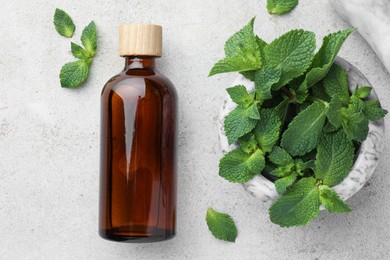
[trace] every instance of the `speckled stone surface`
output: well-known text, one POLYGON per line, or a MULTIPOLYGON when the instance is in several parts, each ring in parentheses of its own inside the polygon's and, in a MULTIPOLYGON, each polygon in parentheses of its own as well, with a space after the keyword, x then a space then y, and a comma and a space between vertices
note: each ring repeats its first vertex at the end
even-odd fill
MULTIPOLYGON (((343 200, 347 200, 363 187, 363 186, 369 179, 373 173, 378 163, 379 158, 383 148, 383 141, 385 128, 383 119, 377 122, 369 122, 369 132, 367 137, 359 149, 357 157, 352 167, 348 176, 339 184, 333 187, 334 189, 343 200)), ((261 175, 256 175, 253 179, 243 184, 244 188, 251 194, 263 202, 269 204, 279 197, 275 187, 270 181, 261 175)), ((226 153, 238 147, 237 143, 229 145, 223 129, 223 123, 226 117, 237 105, 226 95, 219 117, 219 135, 222 152, 226 153)), ((356 86, 370 86, 370 83, 358 69, 344 59, 338 57, 335 62, 344 68, 348 73, 350 92, 354 92, 356 86)), ((243 85, 247 88, 248 92, 254 90, 255 86, 253 82, 248 80, 241 75, 239 75, 232 85, 243 85)), ((368 98, 372 100, 379 100, 374 88, 368 98)))
MULTIPOLYGON (((268 41, 293 28, 302 28, 316 32, 318 41, 328 33, 349 27, 326 1, 300 0, 297 8, 290 14, 283 16, 270 16, 265 9, 266 1, 243 0, 150 0, 51 1, 3 0, 0 10, 0 259, 133 259, 137 260, 150 259, 300 259, 385 259, 389 257, 390 224, 390 141, 387 134, 383 142, 384 149, 376 170, 369 182, 347 202, 354 210, 347 214, 331 214, 324 212, 308 226, 288 229, 279 228, 271 223, 268 214, 268 206, 246 192, 241 185, 229 183, 218 176, 218 161, 222 155, 218 137, 218 117, 225 94, 225 88, 230 86, 237 74, 218 75, 208 79, 207 75, 214 62, 223 57, 223 45, 227 38, 256 16, 255 31, 268 41), (124 62, 118 55, 118 24, 133 22, 148 22, 162 24, 164 28, 164 57, 158 61, 158 68, 176 84, 179 97, 179 131, 177 236, 168 242, 141 245, 114 243, 103 240, 97 234, 99 172, 99 96, 104 83, 124 67, 124 62), (53 30, 52 17, 56 6, 70 12, 77 26, 76 34, 72 40, 78 43, 82 28, 94 19, 99 31, 99 47, 87 86, 77 90, 61 89, 58 79, 60 68, 65 63, 73 60, 70 50, 70 40, 61 37, 53 30), (205 214, 209 206, 232 215, 237 224, 239 234, 235 244, 231 244, 216 240, 210 233, 205 222, 205 214)), ((375 88, 385 108, 390 109, 390 76, 368 45, 358 33, 354 33, 343 46, 340 55, 358 68, 375 88)), ((384 120, 389 125, 390 116, 384 120)))

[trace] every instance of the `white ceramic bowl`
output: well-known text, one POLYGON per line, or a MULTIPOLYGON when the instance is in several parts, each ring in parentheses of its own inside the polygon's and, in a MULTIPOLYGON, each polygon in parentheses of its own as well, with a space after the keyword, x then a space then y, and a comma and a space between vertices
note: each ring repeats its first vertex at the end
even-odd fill
MULTIPOLYGON (((379 156, 383 148, 384 128, 384 119, 377 122, 369 122, 369 132, 367 138, 362 144, 358 152, 358 155, 348 176, 339 184, 333 187, 333 188, 343 200, 346 200, 355 194, 358 190, 362 188, 372 175, 378 163, 379 156)), ((248 192, 262 201, 269 203, 273 201, 279 196, 275 188, 274 183, 264 177, 260 173, 251 180, 243 184, 245 188, 248 192)), ((219 119, 219 134, 220 142, 223 153, 226 153, 238 147, 236 144, 229 145, 223 129, 223 122, 228 113, 236 107, 236 104, 226 95, 219 119)), ((343 59, 338 57, 335 62, 347 70, 349 77, 349 82, 351 93, 355 90, 356 86, 371 86, 368 81, 358 69, 343 59)), ((254 83, 240 75, 234 82, 232 86, 239 85, 245 85, 249 92, 254 89, 254 83)), ((369 98, 373 100, 379 100, 373 89, 369 98)))

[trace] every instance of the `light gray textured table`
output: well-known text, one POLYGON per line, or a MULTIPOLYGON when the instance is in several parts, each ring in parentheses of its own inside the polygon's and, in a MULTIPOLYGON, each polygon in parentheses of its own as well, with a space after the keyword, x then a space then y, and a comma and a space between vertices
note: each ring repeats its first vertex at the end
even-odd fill
MULTIPOLYGON (((224 95, 224 88, 229 86, 236 75, 224 75, 206 78, 213 63, 223 56, 223 45, 226 39, 248 22, 251 17, 257 15, 255 32, 268 41, 293 28, 302 28, 315 31, 319 40, 328 33, 348 27, 324 1, 301 0, 295 12, 281 17, 266 14, 265 1, 210 0, 100 1, 27 1, 18 1, 2 1, 0 12, 0 259, 287 259, 382 259, 390 256, 390 211, 389 138, 385 142, 385 152, 369 184, 348 201, 354 211, 346 215, 334 215, 324 212, 312 223, 306 227, 286 229, 279 228, 269 221, 268 208, 245 192, 240 185, 230 184, 218 176, 218 161, 221 155, 218 139, 217 118, 224 95), (122 69, 124 62, 118 55, 118 24, 148 22, 164 25, 164 56, 158 63, 159 69, 175 83, 180 99, 178 217, 178 234, 173 240, 156 244, 122 244, 105 241, 97 235, 99 165, 99 100, 102 87, 108 79, 122 69), (65 10, 74 18, 77 28, 73 41, 78 41, 82 29, 92 19, 96 22, 99 33, 99 45, 88 84, 77 90, 61 89, 57 75, 63 63, 73 60, 70 51, 70 41, 59 36, 53 28, 52 19, 56 6, 65 10), (238 226, 239 234, 235 245, 213 239, 205 222, 205 214, 208 206, 232 214, 238 226)), ((376 88, 385 108, 390 109, 390 77, 363 39, 355 32, 345 44, 339 55, 359 68, 376 88)))

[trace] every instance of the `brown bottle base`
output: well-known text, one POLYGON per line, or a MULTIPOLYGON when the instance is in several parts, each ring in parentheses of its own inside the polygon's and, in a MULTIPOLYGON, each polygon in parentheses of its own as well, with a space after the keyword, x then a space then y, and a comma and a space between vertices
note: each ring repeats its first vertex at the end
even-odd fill
POLYGON ((128 232, 123 232, 122 234, 119 232, 112 232, 112 230, 99 230, 99 235, 103 238, 107 240, 120 242, 131 243, 147 243, 158 242, 167 240, 172 239, 175 235, 176 234, 172 232, 168 232, 165 230, 160 230, 154 234, 149 235, 141 234, 136 234, 134 233, 130 235, 128 232))

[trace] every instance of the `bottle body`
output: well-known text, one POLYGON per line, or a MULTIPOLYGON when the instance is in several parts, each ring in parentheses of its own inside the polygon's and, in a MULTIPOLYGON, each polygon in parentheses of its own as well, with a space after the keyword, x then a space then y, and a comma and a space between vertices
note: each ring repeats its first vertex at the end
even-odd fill
POLYGON ((169 239, 175 235, 176 213, 176 92, 171 82, 156 72, 154 68, 154 58, 128 57, 126 61, 126 66, 123 72, 109 81, 104 88, 101 97, 101 160, 100 215, 99 232, 102 237, 110 240, 134 242, 151 242, 169 239))

